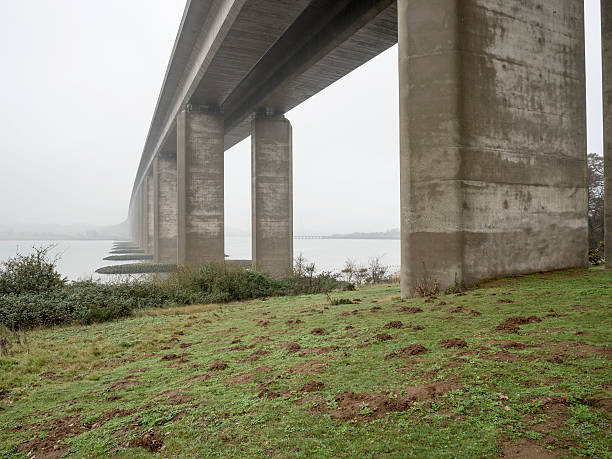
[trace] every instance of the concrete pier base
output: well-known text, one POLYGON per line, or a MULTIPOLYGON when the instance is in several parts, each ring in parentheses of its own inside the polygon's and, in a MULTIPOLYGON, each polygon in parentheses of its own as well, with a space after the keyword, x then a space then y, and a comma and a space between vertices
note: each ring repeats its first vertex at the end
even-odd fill
POLYGON ((276 277, 282 277, 291 273, 293 260, 293 231, 292 128, 290 122, 282 116, 268 117, 258 115, 252 122, 252 240, 252 260, 255 268, 276 277))
POLYGON ((154 261, 158 263, 177 263, 178 240, 177 201, 177 162, 175 153, 160 153, 153 162, 154 194, 155 225, 154 230, 154 261))
POLYGON ((218 113, 184 110, 177 116, 177 149, 178 253, 178 264, 183 265, 198 265, 212 261, 219 262, 224 261, 224 120, 218 113))
POLYGON ((604 224, 605 234, 604 238, 606 266, 608 268, 612 268, 612 0, 601 0, 602 28, 603 84, 604 137, 605 196, 604 201, 605 220, 604 224))
POLYGON ((437 0, 398 0, 400 105, 402 296, 413 295, 418 287, 438 283, 440 289, 508 275, 587 266, 586 137, 583 2, 578 0, 535 0, 528 2, 437 0))

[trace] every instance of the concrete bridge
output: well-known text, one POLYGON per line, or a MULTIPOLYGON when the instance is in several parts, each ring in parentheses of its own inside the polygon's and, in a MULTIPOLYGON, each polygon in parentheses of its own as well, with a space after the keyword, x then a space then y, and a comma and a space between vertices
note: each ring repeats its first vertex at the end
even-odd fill
MULTIPOLYGON (((587 265, 586 123, 583 0, 190 0, 187 4, 134 183, 129 212, 131 238, 162 263, 196 264, 224 260, 224 151, 250 135, 252 144, 252 202, 253 260, 255 267, 280 277, 291 269, 293 256, 292 126, 283 114, 399 41, 402 292, 406 296, 421 282, 431 278, 444 287, 458 283, 470 284, 493 277, 587 265)), ((607 171, 612 170, 612 66, 605 60, 606 151, 607 171)), ((612 0, 603 0, 604 57, 612 53, 612 0)), ((607 227, 612 229, 612 199, 607 199, 607 227)), ((608 198, 612 189, 608 172, 608 198)))

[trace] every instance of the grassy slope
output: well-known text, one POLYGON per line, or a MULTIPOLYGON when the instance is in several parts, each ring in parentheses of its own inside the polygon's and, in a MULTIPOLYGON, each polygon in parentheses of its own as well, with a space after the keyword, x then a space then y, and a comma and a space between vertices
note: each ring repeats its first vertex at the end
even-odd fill
POLYGON ((422 299, 399 302, 399 285, 390 285, 332 296, 362 299, 360 305, 329 306, 323 295, 268 299, 224 306, 195 306, 145 312, 137 318, 85 327, 68 327, 27 333, 27 345, 14 345, 10 356, 0 357, 0 457, 24 456, 28 451, 79 456, 145 457, 154 453, 134 445, 144 443, 164 456, 280 457, 375 457, 383 454, 392 457, 475 457, 500 455, 592 455, 611 458, 610 411, 611 370, 610 365, 612 286, 612 272, 595 270, 544 274, 500 281, 462 295, 441 295, 433 304, 422 299), (518 333, 501 333, 494 328, 510 316, 539 316, 543 321, 522 325, 518 333), (387 354, 416 343, 426 346, 428 353, 384 359, 387 354), (356 409, 339 397, 343 392, 368 393, 356 409), (386 413, 380 398, 404 402, 400 412, 386 413), (466 348, 444 348, 440 340, 457 337, 467 341, 466 348), (396 320, 422 328, 385 329, 383 325, 396 320), (314 381, 325 385, 315 392, 299 392, 303 384, 314 381), (208 366, 218 360, 227 362, 228 369, 212 370, 208 366), (417 313, 399 312, 402 306, 418 306, 425 311, 417 313), (303 350, 290 353, 283 345, 298 343, 303 350), (167 354, 185 354, 182 359, 160 360, 167 354), (383 342, 374 336, 386 332, 394 338, 383 342), (311 334, 314 328, 324 328, 326 335, 311 334), (449 312, 462 304, 465 312, 449 312), (287 325, 286 321, 297 319, 304 323, 287 325), (359 314, 340 314, 358 309, 359 314), (250 349, 229 350, 242 345, 250 349))

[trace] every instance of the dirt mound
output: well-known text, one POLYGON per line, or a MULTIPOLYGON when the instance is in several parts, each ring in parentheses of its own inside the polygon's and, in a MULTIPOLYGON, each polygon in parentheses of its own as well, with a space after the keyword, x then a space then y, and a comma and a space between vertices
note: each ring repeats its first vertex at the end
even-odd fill
POLYGON ((383 309, 381 308, 383 307, 378 306, 374 306, 369 310, 373 313, 375 313, 383 309))
POLYGON ((515 316, 507 319, 496 327, 495 330, 503 332, 511 333, 515 333, 519 331, 521 325, 529 324, 536 322, 541 322, 541 319, 536 316, 523 317, 519 316, 515 316))
POLYGON ((457 338, 453 338, 449 339, 446 339, 439 342, 442 346, 443 347, 448 349, 453 348, 462 348, 467 346, 467 342, 465 340, 457 338))
POLYGON ((510 299, 500 299, 496 301, 498 302, 496 303, 501 304, 510 304, 514 303, 514 301, 510 299))
POLYGON ((225 370, 230 367, 229 366, 227 362, 221 361, 216 361, 211 364, 208 369, 211 371, 220 371, 225 370))
POLYGON ((382 328, 389 329, 399 329, 403 328, 404 324, 400 321, 392 321, 388 323, 382 328))
POLYGON ((57 458, 61 457, 69 450, 69 446, 62 443, 69 436, 74 435, 78 435, 88 430, 86 426, 82 425, 79 417, 65 417, 46 422, 45 425, 49 427, 46 438, 42 439, 38 438, 33 439, 18 446, 17 451, 23 453, 28 453, 28 457, 34 456, 38 458, 57 458))
POLYGON ((314 328, 316 329, 312 329, 310 333, 316 335, 322 335, 326 334, 326 331, 322 328, 314 328))
POLYGON ((125 378, 116 381, 109 387, 108 391, 115 391, 124 390, 135 387, 139 386, 139 382, 137 376, 132 375, 125 378))
POLYGON ((303 348, 297 343, 293 342, 285 345, 280 346, 285 349, 290 353, 294 353, 299 351, 303 348))
POLYGON ((459 386, 449 383, 440 382, 405 388, 405 395, 382 393, 363 393, 345 392, 335 398, 337 408, 333 409, 327 408, 327 411, 331 416, 347 420, 350 419, 366 421, 383 417, 389 413, 405 411, 416 405, 418 401, 427 401, 432 400, 458 387, 459 386))
POLYGON ((242 359, 240 359, 240 362, 254 362, 259 360, 261 356, 263 356, 268 354, 271 352, 260 349, 255 351, 248 356, 242 359))
POLYGON ((186 357, 187 357, 188 354, 185 353, 181 354, 176 354, 170 353, 172 354, 165 354, 165 355, 161 357, 160 361, 168 361, 182 359, 186 357))
POLYGON ((268 327, 266 326, 270 325, 270 323, 269 321, 258 321, 256 325, 262 327, 268 327))
POLYGON ((400 312, 408 313, 411 314, 423 312, 423 309, 422 309, 418 307, 412 307, 404 306, 400 308, 400 312))
POLYGON ((420 344, 412 344, 408 346, 399 350, 400 351, 390 353, 385 356, 385 359, 394 358, 404 355, 410 356, 415 355, 423 354, 428 352, 427 348, 420 344))
POLYGON ((374 338, 380 341, 388 341, 393 339, 395 338, 391 335, 386 333, 382 333, 381 334, 377 334, 374 338))
POLYGON ((287 320, 286 323, 288 325, 295 325, 302 324, 305 322, 299 319, 289 319, 291 320, 287 320))
POLYGON ((143 448, 151 452, 158 452, 162 449, 163 445, 163 438, 160 434, 158 430, 153 430, 140 437, 136 437, 131 439, 128 443, 127 447, 138 447, 143 448))
POLYGON ((302 386, 298 391, 301 392, 313 392, 322 390, 325 387, 323 383, 318 381, 310 381, 302 386))

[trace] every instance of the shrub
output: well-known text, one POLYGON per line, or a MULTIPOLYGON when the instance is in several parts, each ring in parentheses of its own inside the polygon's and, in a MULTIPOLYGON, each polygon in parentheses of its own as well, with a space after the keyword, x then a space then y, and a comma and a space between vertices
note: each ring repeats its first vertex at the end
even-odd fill
POLYGON ((600 242, 599 246, 595 249, 593 249, 589 250, 589 263, 592 265, 596 266, 602 264, 604 261, 603 255, 604 253, 604 242, 600 242))
POLYGON ((49 252, 54 246, 46 247, 34 247, 35 254, 27 255, 22 255, 18 253, 15 258, 11 258, 1 264, 0 273, 0 295, 20 294, 32 292, 43 292, 63 287, 67 281, 57 272, 56 268, 57 258, 52 260, 49 256, 49 252))

